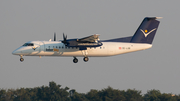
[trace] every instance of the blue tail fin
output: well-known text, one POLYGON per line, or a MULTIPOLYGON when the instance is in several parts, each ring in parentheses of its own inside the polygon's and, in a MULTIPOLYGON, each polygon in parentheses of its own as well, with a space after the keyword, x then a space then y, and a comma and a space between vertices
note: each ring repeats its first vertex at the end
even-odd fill
POLYGON ((159 25, 160 21, 155 20, 161 18, 162 17, 147 17, 145 18, 144 19, 135 33, 130 42, 135 43, 145 43, 152 44, 153 40, 159 25))

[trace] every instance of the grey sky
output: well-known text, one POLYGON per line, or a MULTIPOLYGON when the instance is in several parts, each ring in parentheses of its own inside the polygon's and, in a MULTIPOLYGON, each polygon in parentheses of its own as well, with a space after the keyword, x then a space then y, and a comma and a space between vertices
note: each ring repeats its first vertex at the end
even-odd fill
POLYGON ((179 36, 180 0, 138 0, 134 1, 120 0, 63 0, 31 0, 27 1, 21 0, 0 0, 0 44, 1 48, 0 57, 0 88, 9 88, 32 87, 47 85, 50 81, 54 81, 64 87, 67 86, 81 93, 85 93, 92 89, 96 89, 100 90, 109 86, 119 90, 134 89, 140 90, 144 93, 151 89, 157 89, 164 93, 169 93, 180 94, 179 84, 180 86, 180 68, 179 64, 180 60, 179 49, 180 51, 179 42, 179 36), (79 38, 88 36, 94 34, 100 34, 100 39, 108 39, 133 35, 145 16, 154 16, 163 17, 154 40, 152 48, 147 50, 115 56, 102 58, 96 57, 90 57, 90 60, 86 63, 84 62, 82 57, 78 57, 79 61, 77 64, 72 63, 73 57, 24 57, 25 60, 22 64, 19 60, 20 57, 12 55, 12 51, 28 41, 35 40, 46 40, 53 39, 53 33, 57 32, 57 38, 61 41, 63 31, 70 38, 79 38))

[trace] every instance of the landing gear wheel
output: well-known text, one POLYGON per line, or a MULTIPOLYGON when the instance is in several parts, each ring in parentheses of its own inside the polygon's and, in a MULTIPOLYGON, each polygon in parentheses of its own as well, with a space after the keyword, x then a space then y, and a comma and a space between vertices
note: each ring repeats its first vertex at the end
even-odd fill
POLYGON ((20 61, 23 62, 24 60, 24 58, 20 58, 20 61))
POLYGON ((86 62, 90 59, 88 57, 84 57, 83 61, 84 60, 86 62))
POLYGON ((77 57, 76 59, 75 57, 73 60, 74 63, 77 63, 78 61, 77 57))

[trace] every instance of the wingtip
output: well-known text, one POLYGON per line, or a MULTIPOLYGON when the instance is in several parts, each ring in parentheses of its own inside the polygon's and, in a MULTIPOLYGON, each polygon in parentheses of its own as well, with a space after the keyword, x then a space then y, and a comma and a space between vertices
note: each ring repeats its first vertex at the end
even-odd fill
POLYGON ((100 36, 100 34, 93 34, 96 36, 100 36))
POLYGON ((156 19, 162 19, 164 17, 156 17, 156 19))
POLYGON ((162 19, 164 17, 147 17, 145 18, 152 19, 162 19))

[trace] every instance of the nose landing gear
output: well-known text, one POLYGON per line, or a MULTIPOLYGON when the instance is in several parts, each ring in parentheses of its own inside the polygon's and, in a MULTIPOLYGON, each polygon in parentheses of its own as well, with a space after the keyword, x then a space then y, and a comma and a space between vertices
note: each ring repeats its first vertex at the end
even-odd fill
POLYGON ((23 62, 24 60, 24 58, 20 58, 20 61, 23 62))
POLYGON ((23 59, 21 54, 20 57, 20 61, 23 62, 24 61, 24 57, 23 59))

